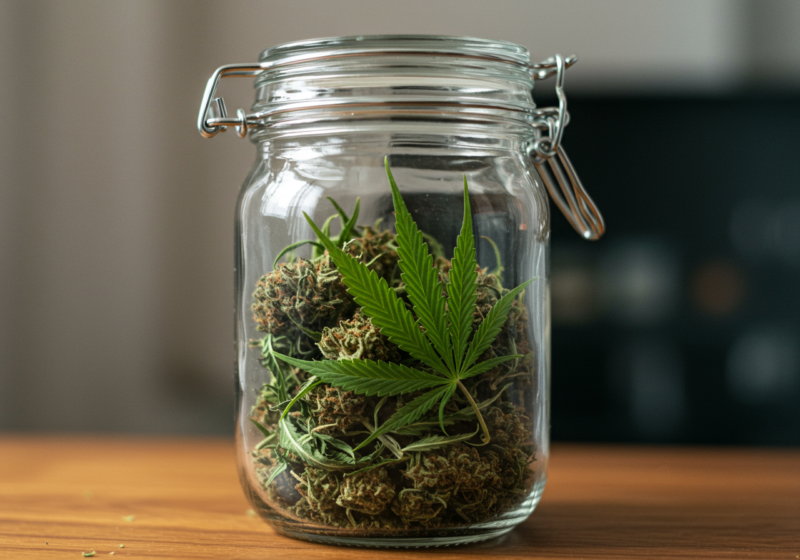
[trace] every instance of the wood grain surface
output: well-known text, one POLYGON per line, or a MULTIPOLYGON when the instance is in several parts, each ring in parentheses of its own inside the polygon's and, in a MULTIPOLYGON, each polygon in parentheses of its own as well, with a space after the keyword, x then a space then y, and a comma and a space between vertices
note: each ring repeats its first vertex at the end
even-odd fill
POLYGON ((96 558, 284 559, 441 558, 780 558, 790 560, 800 558, 800 450, 786 450, 554 445, 544 500, 530 518, 506 538, 472 546, 423 550, 377 550, 328 547, 278 536, 259 518, 248 515, 248 506, 239 487, 230 440, 41 437, 0 435, 0 558, 82 558, 82 552, 96 551, 96 558))

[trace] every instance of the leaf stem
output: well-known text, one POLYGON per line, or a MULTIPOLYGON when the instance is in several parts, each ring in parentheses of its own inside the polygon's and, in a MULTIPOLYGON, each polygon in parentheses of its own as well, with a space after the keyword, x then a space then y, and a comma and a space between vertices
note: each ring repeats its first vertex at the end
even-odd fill
POLYGON ((488 444, 491 439, 487 426, 478 406, 469 392, 460 380, 458 380, 457 384, 464 394, 475 412, 483 433, 481 438, 484 444, 488 444))
MULTIPOLYGON (((385 445, 387 449, 399 459, 404 457, 399 444, 396 440, 387 434, 383 434, 377 438, 385 445)), ((361 419, 362 423, 370 432, 374 433, 377 429, 366 419, 361 419)))

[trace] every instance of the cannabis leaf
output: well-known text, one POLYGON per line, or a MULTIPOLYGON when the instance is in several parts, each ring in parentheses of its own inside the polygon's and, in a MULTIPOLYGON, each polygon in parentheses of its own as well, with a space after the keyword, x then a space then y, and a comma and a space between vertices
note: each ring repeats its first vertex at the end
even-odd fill
MULTIPOLYGON (((336 205, 340 217, 347 223, 338 239, 328 237, 330 220, 320 229, 307 214, 306 219, 335 264, 355 302, 390 341, 432 370, 432 373, 402 364, 369 360, 301 360, 272 351, 276 358, 306 371, 313 376, 283 413, 283 417, 300 396, 321 382, 360 394, 384 397, 428 390, 404 405, 353 450, 358 450, 384 434, 414 423, 438 405, 439 425, 445 434, 445 407, 457 389, 464 394, 478 421, 484 443, 489 443, 490 435, 478 405, 462 381, 523 355, 514 354, 478 361, 495 339, 506 321, 515 299, 532 280, 525 282, 502 296, 488 313, 470 341, 477 294, 477 264, 467 181, 464 177, 464 215, 454 254, 446 296, 425 237, 409 213, 389 168, 387 159, 385 164, 393 199, 396 221, 398 254, 402 280, 417 319, 394 290, 366 265, 342 250, 342 239, 354 229, 354 222, 336 205)), ((446 435, 426 440, 426 445, 443 445, 471 437, 446 435)), ((293 434, 287 434, 281 441, 290 439, 293 434)))

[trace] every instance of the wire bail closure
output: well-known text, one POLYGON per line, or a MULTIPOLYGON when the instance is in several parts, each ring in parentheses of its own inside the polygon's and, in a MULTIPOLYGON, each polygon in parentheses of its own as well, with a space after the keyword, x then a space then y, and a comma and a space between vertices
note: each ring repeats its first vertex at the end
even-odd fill
POLYGON ((246 115, 243 109, 238 109, 236 118, 228 117, 224 99, 220 97, 215 97, 218 84, 222 78, 233 77, 256 77, 266 66, 258 63, 236 64, 223 66, 217 69, 208 81, 202 100, 197 124, 199 133, 206 138, 210 138, 221 132, 225 132, 228 126, 234 126, 239 137, 244 139, 248 130, 248 125, 253 125, 257 123, 255 115, 246 115))
POLYGON ((528 153, 534 166, 541 177, 552 199, 576 231, 587 240, 598 240, 605 231, 605 224, 601 214, 581 182, 569 158, 561 145, 564 129, 569 121, 566 96, 563 87, 565 70, 578 59, 573 55, 565 60, 559 53, 537 65, 531 65, 536 81, 556 75, 555 89, 558 100, 558 108, 543 108, 537 110, 534 120, 534 141, 528 146, 528 153), (548 130, 547 136, 542 135, 542 129, 548 130))

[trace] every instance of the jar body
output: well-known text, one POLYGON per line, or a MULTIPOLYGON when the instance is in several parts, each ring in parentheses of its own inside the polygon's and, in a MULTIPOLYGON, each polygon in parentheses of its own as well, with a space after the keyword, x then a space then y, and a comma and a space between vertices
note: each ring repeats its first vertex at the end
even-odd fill
MULTIPOLYGON (((386 119, 324 133, 257 137, 258 157, 241 193, 237 209, 236 301, 238 417, 237 452, 241 482, 254 509, 281 533, 305 539, 363 546, 431 546, 472 542, 502 535, 524 520, 536 507, 546 480, 549 416, 549 218, 545 191, 526 154, 526 140, 496 125, 418 124, 386 119), (484 320, 498 320, 495 336, 474 363, 500 358, 497 365, 474 375, 453 374, 453 392, 433 396, 422 414, 388 426, 402 409, 437 387, 398 389, 381 394, 322 382, 298 362, 364 360, 369 368, 387 362, 447 380, 449 375, 417 360, 366 312, 368 304, 354 295, 353 287, 313 230, 304 213, 349 255, 372 271, 413 320, 423 339, 445 362, 444 353, 458 356, 460 347, 449 338, 437 347, 406 283, 410 269, 399 262, 395 203, 384 166, 387 161, 405 206, 424 237, 439 284, 430 294, 443 299, 440 313, 454 313, 452 260, 464 217, 464 183, 466 179, 477 267, 468 320, 468 344, 473 344, 484 320), (490 314, 501 300, 511 302, 506 315, 490 314), (346 239, 338 239, 358 207, 358 216, 346 239), (530 280, 522 292, 503 299, 514 288, 530 280), (382 429, 386 429, 360 449, 358 445, 382 429)), ((446 329, 456 320, 444 318, 446 329)))

